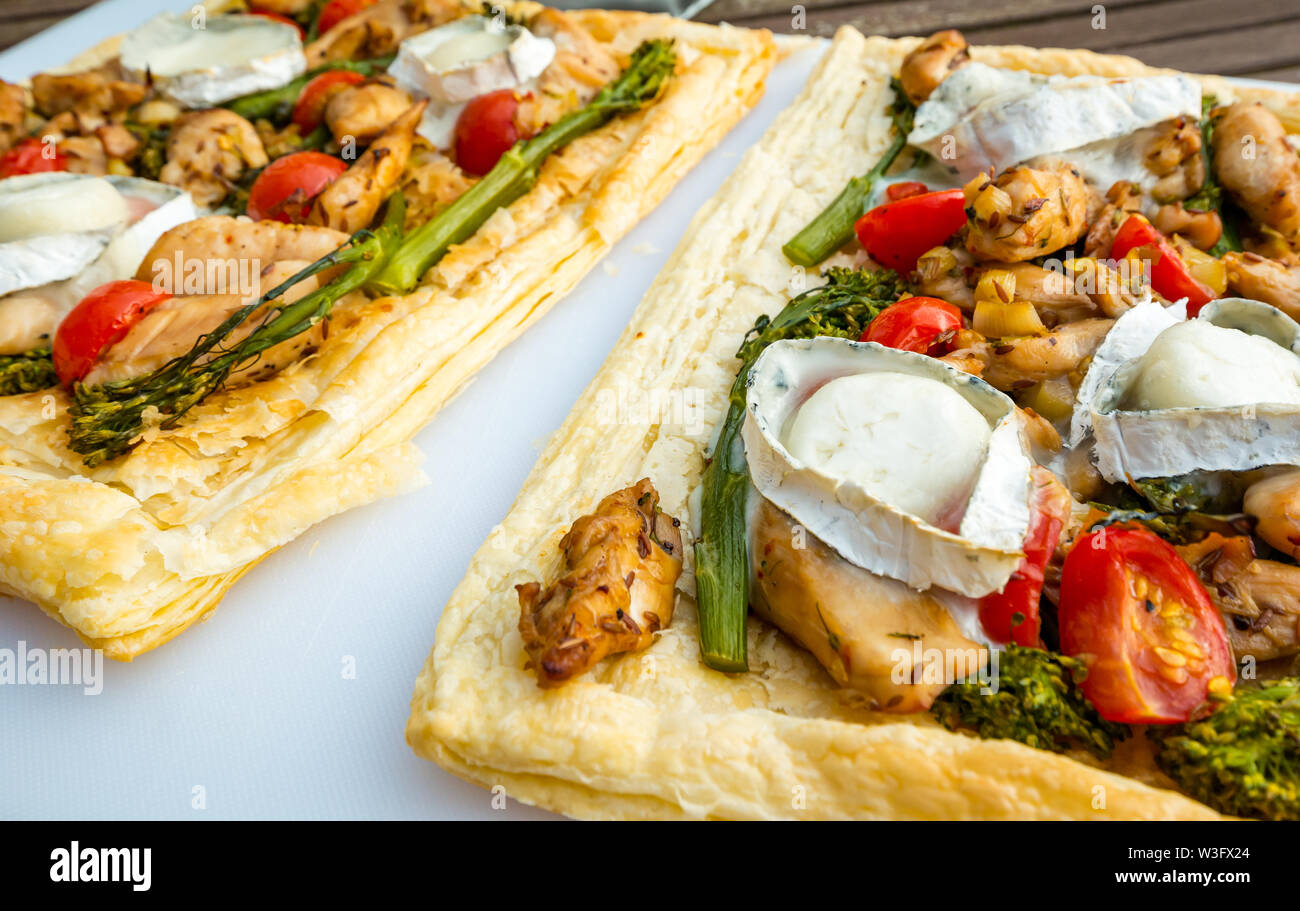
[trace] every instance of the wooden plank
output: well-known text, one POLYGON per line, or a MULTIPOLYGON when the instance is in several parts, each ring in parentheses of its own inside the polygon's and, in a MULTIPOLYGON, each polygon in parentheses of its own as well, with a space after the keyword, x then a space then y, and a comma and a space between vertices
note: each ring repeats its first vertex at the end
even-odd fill
POLYGON ((42 17, 67 16, 91 5, 95 0, 4 0, 0 5, 0 24, 13 20, 42 17))
MULTIPOLYGON (((808 12, 806 34, 829 36, 842 25, 849 24, 868 34, 892 36, 927 34, 945 27, 966 29, 1055 19, 1072 14, 1088 14, 1098 0, 993 0, 983 3, 972 3, 968 0, 889 0, 884 2, 817 8, 804 4, 808 12)), ((784 3, 777 12, 754 17, 727 19, 741 25, 769 28, 778 32, 791 33, 791 3, 784 3)), ((719 14, 727 8, 721 4, 740 0, 722 0, 698 16, 701 20, 716 21, 726 17, 719 14)), ((1145 0, 1109 0, 1105 5, 1109 15, 1120 8, 1141 3, 1145 0)))
POLYGON ((62 14, 29 18, 21 20, 0 22, 0 50, 7 48, 33 35, 62 21, 66 16, 62 14))
POLYGON ((1153 65, 1229 75, 1239 75, 1293 66, 1300 63, 1300 18, 1292 21, 1184 38, 1125 46, 1119 50, 1153 65))
POLYGON ((974 44, 1023 44, 1036 47, 1063 47, 1110 51, 1123 47, 1198 35, 1230 33, 1248 26, 1278 22, 1300 18, 1295 10, 1289 10, 1275 0, 1196 0, 1173 0, 1165 2, 1113 9, 1107 8, 1103 19, 1099 19, 1090 12, 1072 13, 1050 21, 969 29, 966 36, 974 44), (1102 28, 1094 27, 1100 21, 1102 28))
POLYGON ((1288 82, 1300 83, 1300 64, 1291 66, 1257 71, 1251 71, 1240 74, 1252 78, 1288 82))

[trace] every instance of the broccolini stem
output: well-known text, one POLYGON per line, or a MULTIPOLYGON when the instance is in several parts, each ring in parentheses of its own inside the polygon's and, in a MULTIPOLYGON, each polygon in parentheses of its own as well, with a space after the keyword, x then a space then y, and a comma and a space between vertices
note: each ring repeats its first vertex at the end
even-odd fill
POLYGON ((53 365, 50 347, 44 347, 18 354, 0 356, 0 397, 36 391, 58 385, 58 378, 53 365))
POLYGON ((746 510, 749 476, 740 433, 744 419, 747 380, 754 363, 769 344, 780 339, 834 336, 857 339, 875 316, 904 293, 905 287, 896 274, 888 270, 868 272, 832 268, 826 285, 807 291, 791 300, 774 319, 760 318, 736 355, 743 361, 729 394, 729 408, 702 479, 701 536, 695 545, 697 592, 699 611, 701 655, 707 666, 727 673, 747 670, 746 618, 749 596, 750 570, 746 510))
POLYGON ((852 238, 855 223, 867 210, 872 188, 877 180, 886 172, 906 146, 915 110, 895 80, 892 84, 895 94, 892 115, 896 134, 882 157, 872 169, 865 174, 852 178, 831 204, 782 247, 783 252, 791 262, 806 267, 815 267, 839 249, 852 238))
POLYGON ((451 246, 467 239, 498 209, 510 204, 529 190, 537 179, 538 170, 549 154, 605 124, 617 116, 636 111, 655 96, 674 69, 676 57, 670 40, 655 40, 642 43, 633 54, 630 63, 617 79, 606 85, 588 104, 566 115, 530 139, 516 143, 483 178, 437 216, 411 233, 370 287, 383 294, 400 294, 412 290, 426 271, 439 261, 451 246))
POLYGON ((146 412, 152 409, 165 416, 159 426, 172 428, 186 412, 222 386, 231 373, 249 364, 261 353, 319 323, 339 299, 360 288, 382 266, 399 241, 406 212, 403 196, 396 194, 388 200, 385 218, 379 229, 358 231, 338 249, 308 266, 254 301, 236 310, 213 331, 201 337, 188 352, 147 375, 93 386, 76 384, 71 412, 70 448, 81 454, 90 468, 134 449, 144 428, 146 412), (341 276, 290 304, 274 303, 300 281, 339 264, 352 264, 341 276), (244 338, 228 348, 220 347, 235 329, 260 308, 270 305, 266 319, 244 338))

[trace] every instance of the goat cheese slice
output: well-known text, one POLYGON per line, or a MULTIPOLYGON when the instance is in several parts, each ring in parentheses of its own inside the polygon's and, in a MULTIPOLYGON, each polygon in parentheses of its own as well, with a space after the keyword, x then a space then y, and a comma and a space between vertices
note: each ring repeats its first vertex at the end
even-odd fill
POLYGON ((1116 179, 1143 181, 1149 178, 1143 163, 1146 136, 1140 132, 1177 116, 1200 117, 1200 84, 1185 75, 1167 75, 1109 79, 1094 76, 1050 77, 970 63, 949 75, 918 109, 908 143, 928 152, 963 183, 992 167, 995 172, 1038 157, 1055 156, 1067 159, 1104 192, 1116 179))
POLYGON ((525 87, 542 74, 555 58, 556 46, 549 38, 536 36, 522 25, 501 25, 484 16, 470 15, 408 38, 400 44, 396 58, 388 71, 399 87, 413 95, 431 100, 416 132, 441 149, 449 145, 456 121, 465 104, 479 95, 502 89, 525 87))
POLYGON ((152 82, 161 93, 187 108, 208 108, 247 94, 281 87, 305 72, 307 64, 299 31, 294 26, 261 16, 237 14, 197 16, 186 13, 162 14, 124 36, 120 50, 120 65, 137 80, 152 82))
POLYGON ((1177 321, 1160 331, 1141 352, 1135 354, 1111 373, 1090 407, 1098 470, 1112 482, 1181 475, 1198 470, 1241 470, 1276 464, 1300 465, 1300 326, 1280 311, 1258 301, 1230 298, 1210 302, 1194 320, 1177 321))
POLYGON ((776 341, 760 356, 749 377, 743 441, 753 483, 757 491, 854 564, 921 589, 937 587, 975 598, 1001 590, 1020 561, 1030 515, 1030 459, 1011 400, 982 381, 926 356, 842 338, 776 341))

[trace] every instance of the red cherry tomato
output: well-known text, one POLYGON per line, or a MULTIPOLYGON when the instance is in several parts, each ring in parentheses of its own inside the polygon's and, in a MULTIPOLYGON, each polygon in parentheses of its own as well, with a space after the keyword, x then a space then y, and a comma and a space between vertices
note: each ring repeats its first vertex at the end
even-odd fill
POLYGON ((1208 698, 1213 680, 1230 687, 1237 677, 1223 619, 1195 573, 1170 544, 1142 527, 1105 527, 1082 537, 1072 548, 1063 565, 1058 612, 1062 652, 1083 659, 1088 671, 1081 688, 1103 717, 1116 722, 1154 724, 1185 722, 1208 698))
POLYGON ((948 190, 910 196, 876 207, 861 217, 855 226, 858 238, 871 257, 883 265, 902 273, 913 271, 920 254, 945 242, 966 223, 965 196, 962 190, 948 190))
POLYGON ((26 138, 0 156, 0 179, 14 176, 67 170, 67 157, 52 144, 48 144, 37 138, 26 138))
POLYGON ((1194 277, 1177 251, 1160 232, 1142 217, 1130 214, 1116 234, 1111 254, 1114 259, 1121 259, 1134 249, 1141 248, 1140 256, 1151 260, 1151 275, 1152 289, 1171 302, 1187 297, 1187 314, 1194 317, 1205 304, 1216 298, 1214 291, 1194 277))
POLYGON ((889 185, 886 191, 886 195, 889 201, 894 202, 902 199, 927 193, 929 188, 923 183, 914 181, 906 181, 889 185))
POLYGON ((317 34, 323 35, 340 22, 352 16, 377 2, 377 0, 329 0, 321 10, 317 20, 317 34))
POLYGON ((258 16, 292 26, 299 32, 300 37, 305 38, 305 31, 300 24, 288 17, 279 13, 255 8, 250 8, 247 14, 258 16))
POLYGON ((269 219, 289 223, 302 223, 308 217, 313 199, 330 183, 347 170, 347 164, 332 156, 317 151, 305 151, 291 154, 276 160, 266 167, 257 178, 250 189, 246 214, 255 220, 269 219))
POLYGON ((305 135, 315 129, 323 121, 325 108, 331 98, 346 87, 359 84, 365 81, 366 77, 360 73, 348 70, 331 70, 314 77, 305 85, 296 102, 292 114, 292 121, 299 126, 301 134, 305 135))
POLYGON ((488 173, 504 153, 521 138, 514 119, 520 99, 513 89, 503 89, 478 96, 469 102, 457 119, 454 135, 457 164, 469 174, 482 175, 488 173))
POLYGON ((962 328, 962 313, 956 306, 940 299, 929 297, 912 297, 891 305, 874 318, 860 338, 863 342, 876 342, 887 347, 937 356, 947 353, 952 334, 962 328))
POLYGON ((1046 567, 1057 546, 1061 532, 1070 515, 1072 503, 1069 492, 1045 469, 1036 466, 1033 470, 1034 500, 1030 526, 1023 545, 1025 556, 1002 591, 985 596, 979 602, 980 620, 989 636, 999 643, 1011 642, 1026 647, 1042 647, 1041 636, 1040 602, 1046 567))
POLYGON ((107 283, 93 290, 70 311, 57 328, 52 346, 53 363, 60 379, 67 387, 84 378, 104 351, 123 338, 144 315, 172 296, 147 282, 135 280, 121 280, 107 283))

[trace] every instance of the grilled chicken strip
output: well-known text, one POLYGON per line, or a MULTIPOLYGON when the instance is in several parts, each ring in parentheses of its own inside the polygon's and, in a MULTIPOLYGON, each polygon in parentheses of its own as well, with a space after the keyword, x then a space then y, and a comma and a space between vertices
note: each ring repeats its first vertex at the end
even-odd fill
POLYGON ((1294 319, 1300 320, 1300 266, 1290 265, 1249 252, 1228 252, 1223 257, 1227 273, 1229 290, 1240 296, 1270 304, 1278 308, 1294 319))
POLYGON ((891 712, 913 712, 927 709, 948 683, 927 677, 924 667, 914 666, 915 643, 920 642, 922 656, 931 648, 945 655, 967 655, 971 659, 964 671, 972 675, 988 660, 987 650, 963 636, 949 611, 928 593, 915 591, 902 582, 874 574, 849 563, 813 535, 799 534, 793 519, 764 499, 757 508, 753 531, 753 565, 756 577, 750 600, 755 611, 810 651, 839 685, 866 694, 874 708, 891 712))
POLYGON ((1261 104, 1240 102, 1214 112, 1216 126, 1213 137, 1213 165, 1221 183, 1254 220, 1274 229, 1290 241, 1300 240, 1300 158, 1287 142, 1285 129, 1275 115, 1261 104))
POLYGON ((427 102, 422 102, 411 107, 388 127, 348 169, 321 192, 315 201, 309 219, 309 223, 322 225, 350 234, 371 224, 380 206, 402 176, 410 154, 415 133, 427 102))
POLYGON ((1229 640, 1236 658, 1251 657, 1259 662, 1300 653, 1300 567, 1255 557, 1251 540, 1247 535, 1228 537, 1212 533, 1200 542, 1175 548, 1197 572, 1225 620, 1229 640))
POLYGON ((359 85, 346 88, 334 95, 327 104, 324 112, 325 121, 336 141, 343 147, 350 139, 354 145, 365 146, 381 134, 411 107, 413 99, 405 92, 381 78, 359 85))
POLYGON ((245 170, 264 167, 269 162, 262 141, 253 125, 232 111, 220 108, 186 113, 177 119, 167 142, 167 162, 160 171, 159 180, 189 191, 198 206, 211 208, 221 202, 245 170))
POLYGON ((675 598, 675 585, 682 568, 679 522, 658 509, 658 494, 648 478, 604 498, 593 513, 578 518, 561 542, 565 572, 544 590, 537 581, 516 586, 521 608, 519 630, 540 688, 554 688, 595 666, 602 658, 614 653, 644 649, 653 643, 654 633, 671 623, 675 598))

